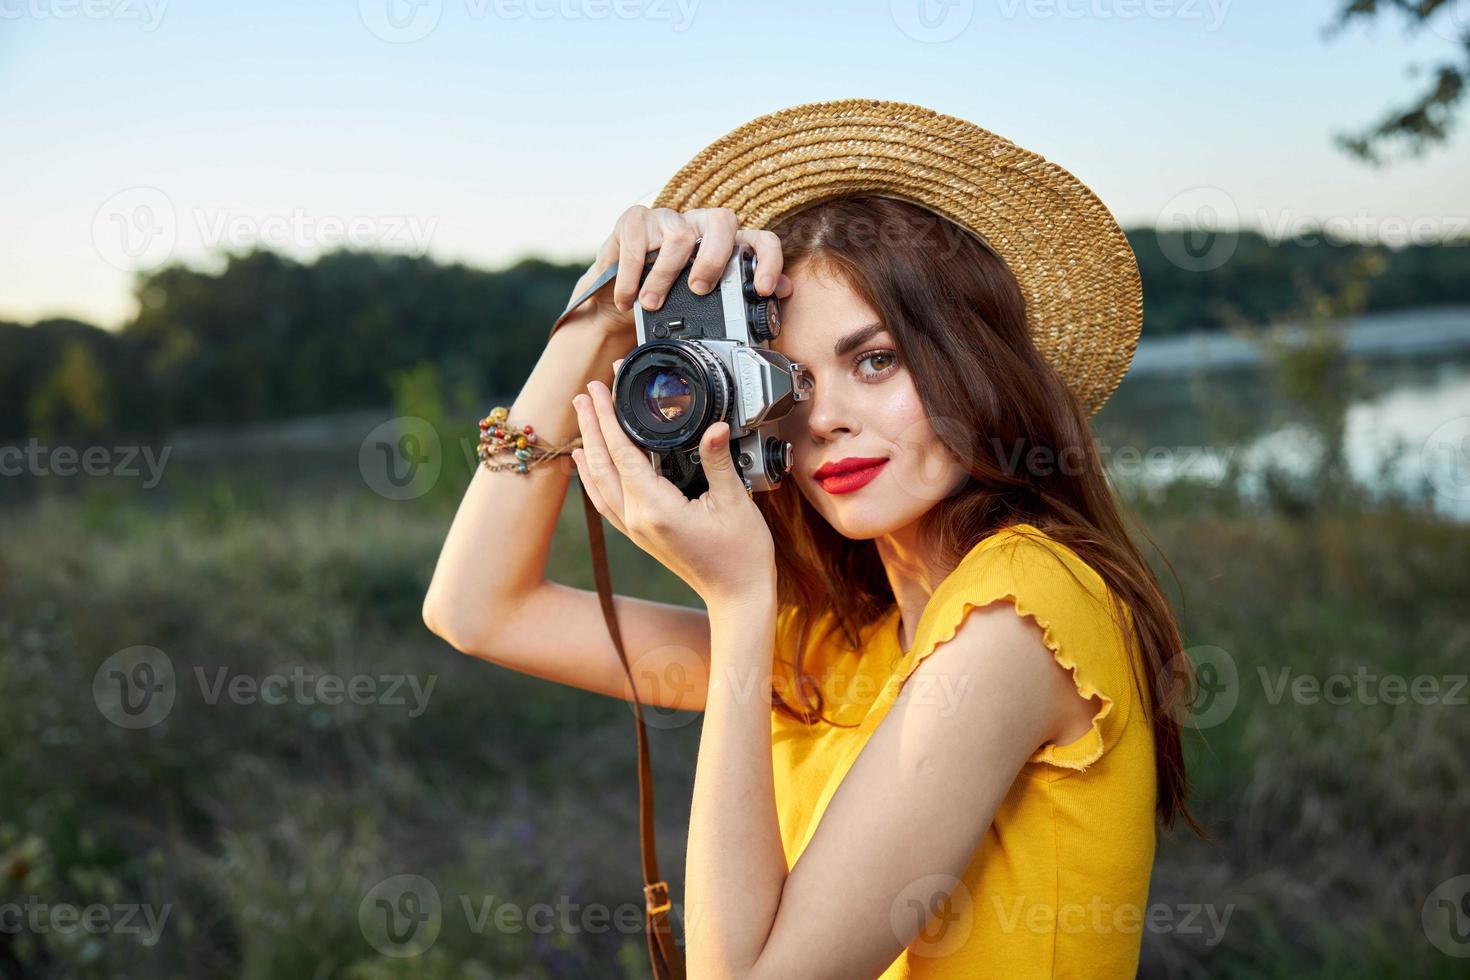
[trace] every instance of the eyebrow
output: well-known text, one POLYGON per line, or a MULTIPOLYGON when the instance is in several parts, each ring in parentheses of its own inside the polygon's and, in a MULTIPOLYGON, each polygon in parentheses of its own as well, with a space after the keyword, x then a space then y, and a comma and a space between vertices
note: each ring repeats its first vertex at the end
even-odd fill
POLYGON ((849 353, 874 336, 887 330, 882 322, 875 321, 862 327, 840 339, 834 346, 834 356, 841 357, 849 353))

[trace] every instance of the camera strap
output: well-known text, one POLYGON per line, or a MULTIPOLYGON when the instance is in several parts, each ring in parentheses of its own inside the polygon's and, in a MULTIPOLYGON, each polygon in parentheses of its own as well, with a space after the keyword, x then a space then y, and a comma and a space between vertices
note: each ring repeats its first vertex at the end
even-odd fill
MULTIPOLYGON (((659 872, 656 850, 654 815, 654 791, 646 728, 641 701, 623 642, 614 604, 602 520, 585 487, 579 482, 584 508, 591 561, 602 612, 614 648, 627 679, 634 714, 638 765, 639 827, 646 919, 644 928, 654 980, 685 980, 684 959, 672 931, 669 915, 671 904, 669 889, 659 872)), ((560 327, 568 314, 615 277, 619 266, 615 263, 597 277, 593 284, 571 302, 553 324, 550 333, 560 327)))

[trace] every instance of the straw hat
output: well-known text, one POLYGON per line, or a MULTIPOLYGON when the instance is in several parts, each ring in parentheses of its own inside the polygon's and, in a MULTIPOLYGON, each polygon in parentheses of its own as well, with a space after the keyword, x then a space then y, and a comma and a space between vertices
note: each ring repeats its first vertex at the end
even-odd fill
POLYGON ((756 118, 710 144, 673 176, 652 204, 677 210, 726 206, 739 215, 743 228, 766 229, 793 212, 829 198, 859 194, 887 196, 918 204, 970 230, 1005 261, 1020 285, 1034 343, 1072 389, 1089 415, 1097 411, 1123 378, 1134 353, 1142 324, 1142 290, 1136 259, 1119 225, 1094 193, 1067 170, 972 123, 916 105, 872 99, 849 99, 800 105, 756 118))

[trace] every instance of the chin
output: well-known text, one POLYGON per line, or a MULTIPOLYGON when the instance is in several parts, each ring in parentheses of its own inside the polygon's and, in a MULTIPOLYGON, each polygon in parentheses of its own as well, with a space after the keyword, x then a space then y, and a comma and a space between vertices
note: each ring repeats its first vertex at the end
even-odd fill
POLYGON ((901 502, 881 493, 868 494, 868 487, 851 494, 833 496, 814 484, 809 487, 802 485, 808 500, 837 533, 851 540, 868 540, 892 533, 910 524, 923 514, 906 514, 900 503, 912 504, 911 498, 901 502))

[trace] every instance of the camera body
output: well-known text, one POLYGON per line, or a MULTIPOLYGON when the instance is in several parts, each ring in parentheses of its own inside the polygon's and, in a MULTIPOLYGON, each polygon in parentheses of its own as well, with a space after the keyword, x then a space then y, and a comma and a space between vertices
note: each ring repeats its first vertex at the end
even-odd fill
MULTIPOLYGON (((767 347, 780 331, 779 300, 758 295, 754 285, 754 250, 738 243, 715 288, 705 295, 694 294, 687 283, 694 259, 685 264, 659 310, 645 310, 640 303, 634 303, 637 343, 617 370, 612 389, 616 418, 629 439, 648 451, 654 467, 692 500, 708 489, 699 460, 699 440, 710 424, 722 420, 730 424, 729 452, 748 491, 777 489, 793 466, 792 446, 779 436, 777 424, 798 402, 810 398, 812 379, 804 367, 767 347)), ((654 263, 650 255, 640 278, 640 287, 654 263)))

